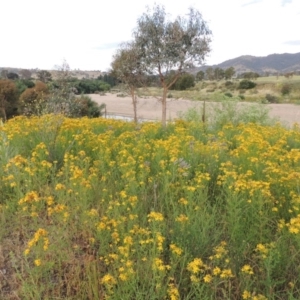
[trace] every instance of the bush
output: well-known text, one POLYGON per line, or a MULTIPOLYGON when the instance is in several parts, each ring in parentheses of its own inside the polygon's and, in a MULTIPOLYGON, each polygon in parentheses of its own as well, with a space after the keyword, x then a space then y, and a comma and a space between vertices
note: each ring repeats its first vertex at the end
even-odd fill
POLYGON ((278 103, 278 98, 276 96, 269 94, 268 93, 265 97, 266 100, 270 103, 278 103))
POLYGON ((238 88, 239 89, 251 89, 255 87, 256 85, 257 84, 252 81, 245 79, 241 81, 240 82, 238 88))
POLYGON ((231 81, 226 81, 225 83, 225 87, 227 87, 227 88, 232 86, 235 84, 231 81))
POLYGON ((34 87, 28 88, 20 95, 20 101, 22 105, 22 109, 24 114, 29 115, 37 115, 42 114, 42 111, 44 107, 44 105, 47 100, 49 92, 48 86, 43 82, 39 81, 37 81, 34 87))
MULTIPOLYGON (((254 123, 264 125, 270 125, 274 124, 278 120, 269 117, 269 109, 261 104, 240 104, 237 100, 229 100, 213 104, 212 109, 207 110, 206 114, 208 119, 207 126, 212 130, 221 130, 223 126, 230 123, 236 126, 242 123, 254 123)), ((184 120, 189 121, 202 122, 203 108, 195 107, 187 110, 186 112, 179 114, 179 117, 184 120)))
POLYGON ((173 90, 185 90, 187 89, 195 86, 195 79, 194 75, 186 73, 184 74, 182 74, 178 79, 171 87, 170 89, 173 90))
POLYGON ((239 95, 240 100, 245 100, 245 96, 243 95, 239 95))
POLYGON ((211 88, 206 90, 207 93, 211 93, 215 92, 215 88, 211 88))
POLYGON ((77 102, 78 106, 78 110, 77 115, 74 116, 77 117, 81 117, 86 116, 90 118, 94 118, 102 116, 102 111, 105 107, 105 104, 103 104, 99 105, 88 96, 84 95, 80 95, 82 96, 76 98, 75 101, 77 102))
POLYGON ((291 85, 288 84, 284 84, 281 89, 281 93, 284 97, 284 95, 289 95, 292 89, 291 85))
POLYGON ((223 94, 226 95, 224 96, 231 98, 234 96, 229 92, 227 92, 223 94))

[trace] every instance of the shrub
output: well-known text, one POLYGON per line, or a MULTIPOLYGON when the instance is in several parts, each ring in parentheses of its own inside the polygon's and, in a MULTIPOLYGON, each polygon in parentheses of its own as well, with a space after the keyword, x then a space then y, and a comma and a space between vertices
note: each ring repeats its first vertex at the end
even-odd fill
POLYGON ((240 100, 245 100, 245 96, 243 95, 239 95, 240 100))
POLYGON ((284 95, 289 95, 291 91, 292 88, 291 85, 287 84, 284 84, 281 89, 281 93, 284 97, 284 95))
POLYGON ((94 118, 102 116, 102 111, 105 107, 105 104, 103 104, 99 105, 88 96, 84 95, 80 95, 82 96, 76 98, 75 101, 77 102, 78 106, 78 108, 77 115, 74 115, 74 117, 81 117, 86 116, 90 118, 94 118))
POLYGON ((207 89, 206 92, 211 93, 215 91, 215 88, 209 88, 211 89, 207 89))
MULTIPOLYGON (((235 126, 242 123, 254 123, 264 125, 270 125, 275 123, 276 119, 269 117, 269 109, 261 104, 239 104, 239 102, 235 100, 230 99, 214 104, 211 109, 207 110, 206 114, 208 118, 207 126, 212 130, 221 130, 224 125, 230 123, 235 126)), ((201 122, 203 113, 203 108, 198 108, 194 107, 179 115, 180 118, 189 121, 201 122)))
POLYGON ((123 97, 121 98, 126 97, 129 95, 123 93, 119 93, 115 96, 119 97, 123 97))
POLYGON ((230 98, 234 97, 233 96, 230 92, 226 92, 225 94, 224 92, 224 95, 230 98))
POLYGON ((47 99, 49 92, 48 86, 44 83, 40 81, 38 81, 35 85, 34 87, 28 88, 20 95, 20 101, 22 104, 22 109, 24 114, 29 115, 37 115, 41 114, 44 106, 45 102, 47 99))
POLYGON ((238 88, 239 89, 251 89, 255 87, 256 85, 257 84, 252 81, 245 79, 241 81, 240 82, 238 88))
POLYGON ((270 94, 266 94, 265 99, 270 103, 278 103, 278 98, 275 96, 270 94))
POLYGON ((186 73, 184 74, 182 74, 178 79, 171 87, 170 89, 173 90, 185 90, 187 89, 195 86, 195 79, 194 75, 186 73))
POLYGON ((227 81, 226 80, 225 85, 227 88, 232 86, 235 84, 231 81, 227 81))

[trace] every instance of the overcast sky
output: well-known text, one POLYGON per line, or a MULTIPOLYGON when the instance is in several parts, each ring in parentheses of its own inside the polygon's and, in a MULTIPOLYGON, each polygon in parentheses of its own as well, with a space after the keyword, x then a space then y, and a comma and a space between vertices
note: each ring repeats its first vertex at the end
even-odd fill
MULTIPOLYGON (((107 71, 110 67, 112 56, 120 43, 131 39, 138 18, 146 9, 146 5, 153 6, 154 1, 145 0, 27 0, 0 0, 0 30, 0 67, 8 67, 52 69, 66 59, 72 69, 107 71)), ((275 53, 300 53, 300 0, 183 0, 179 1, 169 0, 159 0, 155 2, 164 5, 168 13, 174 17, 187 13, 189 7, 193 6, 202 13, 203 19, 207 21, 213 34, 212 51, 206 60, 206 64, 217 64, 229 59, 244 55, 264 56, 275 53)))

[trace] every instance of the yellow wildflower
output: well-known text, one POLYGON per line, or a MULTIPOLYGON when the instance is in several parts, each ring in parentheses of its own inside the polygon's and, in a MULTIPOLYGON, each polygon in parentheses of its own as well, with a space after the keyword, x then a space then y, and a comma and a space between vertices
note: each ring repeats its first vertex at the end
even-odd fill
POLYGON ((194 274, 198 273, 199 272, 201 267, 204 267, 204 265, 201 259, 199 258, 195 258, 193 261, 188 264, 187 269, 189 271, 194 274))
POLYGON ((35 261, 34 259, 34 263, 36 266, 40 266, 41 264, 41 260, 40 259, 36 259, 35 261))
POLYGON ((161 213, 157 212, 153 212, 155 211, 151 212, 152 213, 148 214, 148 222, 155 221, 163 221, 164 219, 163 215, 161 213))
POLYGON ((110 274, 106 274, 106 276, 105 274, 101 280, 101 283, 106 284, 112 285, 116 284, 116 281, 114 277, 110 274))
POLYGON ((213 278, 210 274, 206 274, 208 275, 205 275, 203 279, 205 281, 203 282, 210 283, 213 279, 213 278))
POLYGON ((241 270, 243 273, 251 275, 254 274, 252 267, 249 265, 244 265, 241 269, 241 270))
POLYGON ((242 297, 243 300, 251 299, 251 293, 249 291, 245 290, 244 291, 242 297))

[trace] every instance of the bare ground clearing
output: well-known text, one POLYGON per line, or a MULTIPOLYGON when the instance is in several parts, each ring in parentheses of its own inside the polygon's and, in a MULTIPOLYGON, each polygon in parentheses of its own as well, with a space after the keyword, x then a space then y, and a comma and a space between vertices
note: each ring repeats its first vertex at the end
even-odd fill
MULTIPOLYGON (((119 97, 115 94, 108 93, 105 95, 93 94, 89 95, 94 101, 100 104, 105 103, 108 114, 116 115, 120 116, 133 117, 132 101, 131 97, 119 97)), ((270 117, 277 117, 285 125, 290 126, 296 123, 300 123, 300 105, 288 104, 266 104, 270 111, 269 112, 270 117)), ((161 120, 161 103, 154 97, 138 98, 137 114, 139 119, 161 120)), ((196 107, 200 108, 204 105, 202 101, 195 101, 180 99, 168 99, 167 104, 167 119, 172 119, 178 117, 178 113, 187 111, 190 108, 196 107)), ((206 103, 208 110, 212 108, 217 103, 211 102, 206 103)), ((240 105, 249 105, 249 103, 240 103, 240 105)))

